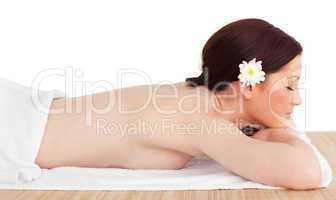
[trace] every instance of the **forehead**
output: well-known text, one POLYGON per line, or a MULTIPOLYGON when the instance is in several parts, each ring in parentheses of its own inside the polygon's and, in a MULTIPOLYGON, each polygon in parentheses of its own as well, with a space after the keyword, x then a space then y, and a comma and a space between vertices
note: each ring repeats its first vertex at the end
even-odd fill
POLYGON ((279 79, 280 78, 292 78, 296 79, 300 78, 301 74, 301 55, 298 55, 280 69, 278 72, 277 72, 270 75, 274 77, 273 78, 279 79))
POLYGON ((265 87, 269 87, 269 86, 273 87, 272 85, 276 84, 274 83, 279 83, 283 82, 288 83, 286 82, 290 80, 294 81, 299 80, 299 79, 301 76, 301 55, 298 55, 289 62, 282 67, 278 72, 272 73, 267 75, 265 87))
POLYGON ((299 55, 294 58, 288 63, 284 66, 283 67, 279 72, 281 75, 289 77, 294 76, 296 76, 300 77, 301 75, 301 55, 299 55))

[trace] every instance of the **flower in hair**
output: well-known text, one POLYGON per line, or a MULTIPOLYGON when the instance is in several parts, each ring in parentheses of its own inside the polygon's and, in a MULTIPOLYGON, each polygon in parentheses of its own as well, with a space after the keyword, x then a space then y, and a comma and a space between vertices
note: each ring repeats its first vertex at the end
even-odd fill
POLYGON ((247 63, 246 61, 242 61, 242 62, 243 63, 239 64, 240 72, 238 79, 242 82, 241 87, 248 86, 250 85, 255 86, 255 84, 260 83, 260 82, 265 80, 265 73, 266 72, 262 71, 262 61, 257 61, 256 63, 256 58, 253 59, 247 63))

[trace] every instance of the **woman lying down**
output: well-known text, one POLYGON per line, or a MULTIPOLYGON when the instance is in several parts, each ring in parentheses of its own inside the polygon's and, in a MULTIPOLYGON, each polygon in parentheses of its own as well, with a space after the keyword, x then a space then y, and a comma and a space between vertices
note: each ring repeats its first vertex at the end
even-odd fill
POLYGON ((292 133, 287 128, 293 125, 291 114, 295 105, 300 105, 301 100, 297 86, 301 75, 301 65, 302 47, 295 39, 276 27, 261 19, 243 19, 226 25, 212 35, 205 45, 202 52, 202 73, 198 77, 187 78, 185 82, 170 84, 144 85, 129 87, 77 97, 53 99, 39 152, 35 162, 42 168, 51 168, 67 166, 109 168, 114 167, 133 169, 180 169, 195 156, 205 155, 215 160, 229 170, 245 178, 265 184, 296 189, 306 189, 319 187, 321 176, 318 161, 310 147, 292 133), (69 109, 69 104, 74 109, 69 109))

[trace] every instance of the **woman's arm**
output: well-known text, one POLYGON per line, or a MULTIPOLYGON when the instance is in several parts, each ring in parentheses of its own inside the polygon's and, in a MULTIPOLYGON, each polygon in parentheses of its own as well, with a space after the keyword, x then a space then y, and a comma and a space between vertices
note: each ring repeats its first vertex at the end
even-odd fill
POLYGON ((320 170, 315 158, 313 159, 311 155, 301 149, 285 143, 259 140, 251 138, 245 135, 237 128, 232 124, 227 134, 209 134, 201 135, 198 139, 199 149, 207 155, 215 160, 231 171, 245 178, 258 182, 270 185, 296 189, 309 189, 319 187, 320 183, 320 170))
POLYGON ((315 163, 318 164, 318 161, 311 147, 307 144, 301 139, 297 137, 294 133, 292 133, 287 129, 272 128, 268 128, 266 129, 262 129, 258 131, 252 136, 250 136, 251 138, 272 142, 277 142, 286 144, 290 145, 299 150, 305 152, 307 156, 310 156, 312 160, 315 160, 315 163))

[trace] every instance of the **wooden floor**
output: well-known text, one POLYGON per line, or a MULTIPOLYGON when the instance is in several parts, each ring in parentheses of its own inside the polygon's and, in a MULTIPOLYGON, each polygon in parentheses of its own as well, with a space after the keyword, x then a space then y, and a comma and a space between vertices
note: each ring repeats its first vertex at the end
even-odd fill
MULTIPOLYGON (((288 190, 269 190, 255 189, 233 190, 213 190, 205 191, 207 190, 179 191, 144 192, 128 191, 129 192, 116 191, 42 191, 12 190, 4 191, 0 191, 0 200, 20 199, 24 200, 29 199, 128 199, 171 199, 175 200, 180 199, 227 199, 232 200, 236 199, 253 200, 275 199, 288 200, 306 199, 313 200, 321 199, 332 200, 336 200, 336 187, 335 178, 328 188, 302 191, 288 190)), ((316 146, 329 162, 332 168, 334 174, 336 174, 336 132, 327 132, 309 133, 306 134, 311 138, 312 142, 316 146)))

